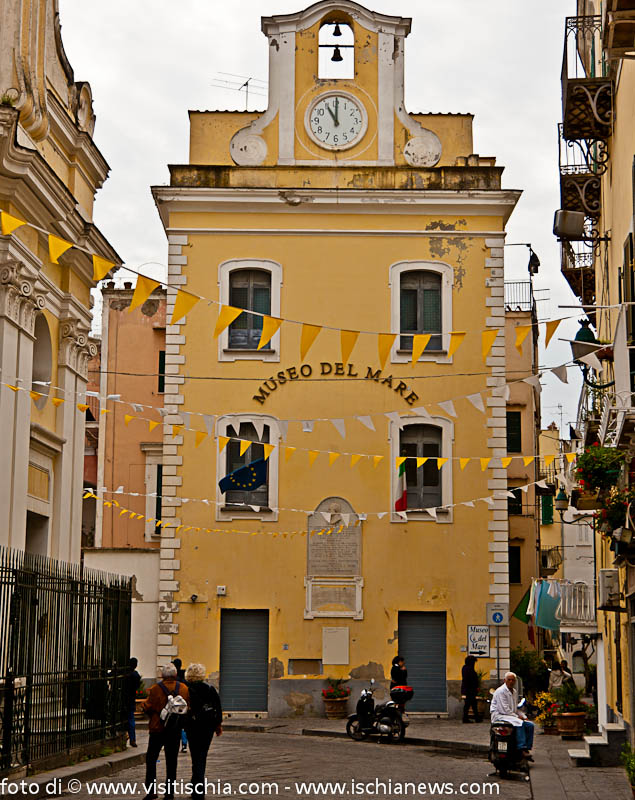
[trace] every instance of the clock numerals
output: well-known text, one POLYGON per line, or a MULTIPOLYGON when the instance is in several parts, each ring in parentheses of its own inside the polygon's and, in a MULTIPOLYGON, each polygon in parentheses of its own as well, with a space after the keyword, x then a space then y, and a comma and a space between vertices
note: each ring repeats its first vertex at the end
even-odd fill
POLYGON ((358 105, 349 98, 331 95, 318 101, 311 110, 307 118, 308 126, 313 138, 319 142, 333 149, 352 146, 361 136, 363 125, 363 114, 358 105))

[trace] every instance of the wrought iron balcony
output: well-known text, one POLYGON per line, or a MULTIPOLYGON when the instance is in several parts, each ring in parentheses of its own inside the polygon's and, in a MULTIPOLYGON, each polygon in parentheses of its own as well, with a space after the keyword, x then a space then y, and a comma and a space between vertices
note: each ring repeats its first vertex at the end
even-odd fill
POLYGON ((563 125, 558 124, 561 209, 582 212, 587 216, 594 218, 599 216, 601 211, 601 175, 607 170, 608 154, 604 141, 587 142, 586 140, 568 141, 564 138, 563 125))
POLYGON ((562 241, 561 246, 561 271, 574 294, 583 305, 593 305, 595 296, 595 274, 593 248, 582 242, 573 242, 562 241))
POLYGON ((605 0, 605 11, 603 29, 603 45, 609 59, 635 58, 635 0, 605 0))
POLYGON ((561 626, 593 626, 596 620, 595 595, 594 588, 581 580, 574 583, 566 582, 561 583, 561 626))
POLYGON ((602 21, 600 15, 570 17, 566 17, 562 73, 563 136, 568 140, 605 140, 610 136, 613 116, 612 80, 605 75, 604 62, 600 62, 602 21))
POLYGON ((535 311, 535 298, 534 300, 532 281, 504 281, 504 298, 505 310, 509 312, 531 312, 535 311))

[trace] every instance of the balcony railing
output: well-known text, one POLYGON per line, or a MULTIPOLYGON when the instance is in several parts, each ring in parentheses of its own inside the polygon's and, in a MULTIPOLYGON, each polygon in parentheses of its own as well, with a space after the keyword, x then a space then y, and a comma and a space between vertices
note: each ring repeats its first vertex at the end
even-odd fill
POLYGON ((605 63, 600 61, 602 21, 600 15, 570 17, 566 17, 564 47, 561 79, 562 85, 563 131, 564 138, 568 140, 605 140, 610 136, 613 117, 612 83, 610 78, 605 75, 605 63))
POLYGON ((582 624, 593 624, 596 620, 595 597, 593 587, 583 582, 570 583, 565 582, 561 584, 561 624, 570 626, 582 624))
POLYGON ((505 310, 509 312, 532 312, 535 308, 535 301, 533 293, 533 289, 531 281, 504 281, 504 296, 505 310))
POLYGON ((604 143, 600 141, 589 142, 585 141, 567 141, 564 135, 564 124, 559 124, 558 129, 561 209, 581 212, 590 217, 598 217, 601 210, 601 175, 606 169, 608 153, 604 143))
POLYGON ((611 59, 631 58, 635 57, 635 0, 605 0, 604 6, 603 43, 607 57, 611 59))
POLYGON ((561 246, 561 271, 573 292, 583 305, 593 305, 595 296, 595 275, 593 249, 582 242, 572 242, 562 241, 561 246))

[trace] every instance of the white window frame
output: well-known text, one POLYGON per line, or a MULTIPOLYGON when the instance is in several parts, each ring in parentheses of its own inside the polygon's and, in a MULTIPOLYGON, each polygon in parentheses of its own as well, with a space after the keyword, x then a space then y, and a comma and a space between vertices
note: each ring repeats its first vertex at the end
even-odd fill
MULTIPOLYGON (((229 305, 230 289, 230 274, 235 271, 242 270, 259 270, 269 272, 271 277, 271 316, 279 317, 281 304, 282 268, 280 263, 267 259, 232 259, 220 263, 218 270, 218 281, 220 302, 225 305, 229 305)), ((218 362, 232 362, 240 360, 247 360, 269 362, 280 362, 280 330, 273 336, 270 343, 270 348, 261 350, 229 349, 229 327, 218 338, 218 362)))
POLYGON ((391 352, 391 363, 410 363, 412 359, 412 352, 400 350, 400 301, 401 277, 404 272, 421 271, 435 273, 441 276, 441 321, 442 351, 423 352, 418 362, 431 362, 445 364, 453 363, 453 357, 448 356, 450 333, 453 329, 452 314, 452 293, 454 282, 454 270, 451 265, 440 261, 414 260, 395 262, 389 269, 389 284, 391 295, 391 332, 397 334, 391 352))
MULTIPOLYGON (((434 426, 441 429, 441 458, 448 458, 448 462, 441 468, 441 499, 444 506, 448 505, 453 503, 453 475, 454 463, 452 459, 454 439, 454 425, 452 421, 442 416, 428 416, 409 414, 400 416, 399 421, 389 421, 389 429, 391 468, 391 489, 390 498, 391 522, 402 523, 414 521, 435 522, 434 518, 425 511, 406 511, 407 521, 394 510, 398 488, 398 478, 395 466, 396 460, 399 456, 400 434, 401 429, 411 425, 420 424, 434 426)), ((436 522, 442 524, 453 522, 453 508, 444 509, 437 509, 436 522)))
POLYGON ((156 522, 147 522, 148 518, 155 519, 156 507, 156 496, 150 498, 149 493, 156 493, 157 483, 157 466, 163 463, 162 457, 163 453, 163 446, 162 442, 141 442, 140 447, 145 457, 145 482, 146 492, 144 537, 146 542, 157 541, 160 537, 160 527, 156 528, 156 522))
POLYGON ((216 455, 216 521, 231 521, 237 519, 250 519, 266 521, 277 521, 279 516, 278 503, 279 481, 279 454, 281 438, 278 420, 270 415, 258 414, 228 414, 218 418, 216 422, 216 436, 226 436, 230 426, 237 430, 241 423, 252 423, 256 420, 264 422, 269 428, 269 443, 275 446, 268 459, 269 466, 268 470, 269 492, 268 498, 270 511, 236 510, 227 511, 222 509, 225 505, 225 495, 220 491, 219 483, 226 474, 226 450, 219 454, 217 446, 216 455))

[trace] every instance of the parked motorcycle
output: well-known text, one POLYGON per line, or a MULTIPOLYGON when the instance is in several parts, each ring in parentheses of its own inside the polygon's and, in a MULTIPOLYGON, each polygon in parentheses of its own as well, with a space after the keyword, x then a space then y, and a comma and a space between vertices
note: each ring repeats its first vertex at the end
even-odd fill
MULTIPOLYGON (((507 777, 508 772, 519 772, 524 775, 524 780, 529 782, 529 760, 516 748, 515 729, 511 723, 501 721, 491 723, 490 734, 490 745, 488 757, 502 779, 507 777)), ((524 699, 519 702, 518 708, 523 707, 524 699)))
POLYGON ((406 686, 397 686, 392 688, 390 692, 390 700, 376 705, 373 696, 375 680, 371 679, 369 688, 363 689, 356 706, 356 713, 349 716, 346 728, 347 735, 352 739, 358 741, 374 735, 388 742, 398 742, 404 740, 405 730, 409 723, 407 716, 402 710, 404 704, 410 700, 414 694, 412 687, 406 686))

